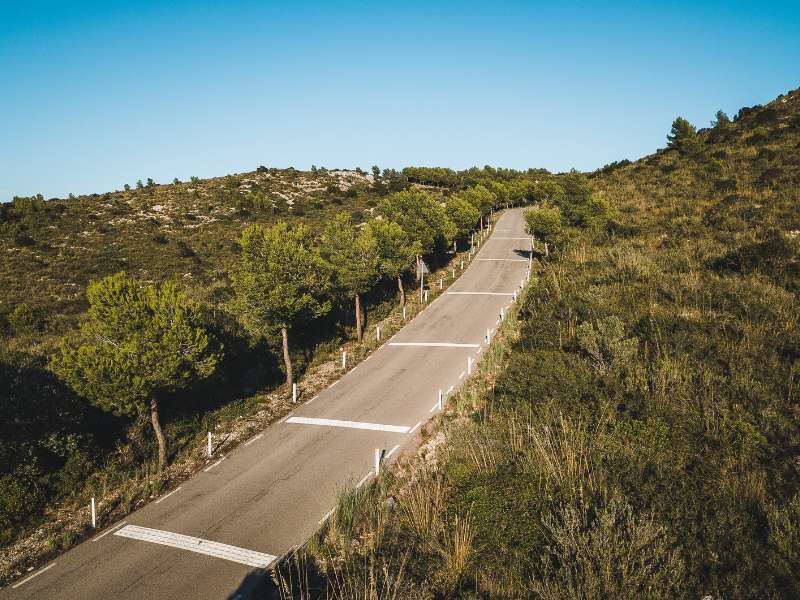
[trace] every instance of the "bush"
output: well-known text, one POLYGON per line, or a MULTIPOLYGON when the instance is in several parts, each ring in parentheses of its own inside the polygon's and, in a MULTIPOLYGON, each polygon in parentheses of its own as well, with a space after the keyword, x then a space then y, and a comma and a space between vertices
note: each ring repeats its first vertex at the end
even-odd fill
POLYGON ((556 244, 560 243, 563 232, 561 214, 559 210, 554 208, 532 208, 525 210, 524 215, 528 233, 552 244, 556 244))
POLYGON ((21 303, 15 307, 7 317, 8 322, 13 332, 17 334, 30 333, 41 329, 43 325, 43 320, 39 312, 25 303, 21 303))
POLYGON ((605 319, 598 320, 596 326, 588 322, 582 323, 577 330, 577 339, 579 347, 590 359, 597 373, 604 374, 613 369, 623 368, 630 364, 636 354, 638 341, 636 338, 624 339, 624 325, 618 317, 610 317, 605 319))

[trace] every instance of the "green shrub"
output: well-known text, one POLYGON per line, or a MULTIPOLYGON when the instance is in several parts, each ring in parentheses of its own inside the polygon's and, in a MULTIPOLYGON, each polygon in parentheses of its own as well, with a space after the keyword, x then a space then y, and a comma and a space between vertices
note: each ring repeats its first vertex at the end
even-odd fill
POLYGON ((629 365, 636 354, 638 341, 636 338, 624 338, 624 325, 620 319, 614 316, 596 321, 596 326, 588 322, 581 323, 577 330, 577 339, 579 347, 590 359, 597 373, 604 374, 613 369, 623 368, 629 365))
POLYGON ((25 303, 21 303, 14 308, 7 316, 8 322, 13 332, 18 334, 31 333, 41 329, 44 323, 39 311, 31 307, 25 303))

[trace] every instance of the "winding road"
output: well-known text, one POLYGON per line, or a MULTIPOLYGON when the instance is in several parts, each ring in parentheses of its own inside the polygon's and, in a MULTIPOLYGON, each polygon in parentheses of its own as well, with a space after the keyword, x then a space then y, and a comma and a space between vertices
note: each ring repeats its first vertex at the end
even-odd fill
POLYGON ((437 393, 452 394, 467 377, 468 362, 475 363, 487 346, 486 334, 498 328, 500 312, 511 304, 527 273, 530 246, 520 208, 503 213, 472 263, 449 289, 368 358, 319 395, 302 405, 288 418, 273 425, 178 487, 34 572, 0 590, 0 598, 77 600, 140 599, 243 599, 249 597, 248 581, 289 549, 309 538, 332 509, 337 488, 366 481, 374 471, 375 449, 383 449, 385 462, 391 462, 403 448, 417 445, 419 427, 439 409, 437 393))

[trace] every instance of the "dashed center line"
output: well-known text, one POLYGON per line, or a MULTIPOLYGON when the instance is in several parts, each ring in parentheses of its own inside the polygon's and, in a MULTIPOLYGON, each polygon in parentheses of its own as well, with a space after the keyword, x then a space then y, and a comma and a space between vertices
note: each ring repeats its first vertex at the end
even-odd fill
POLYGON ((359 422, 318 418, 302 417, 298 417, 294 416, 286 420, 286 423, 326 426, 379 431, 384 431, 398 433, 409 433, 409 427, 405 426, 381 424, 375 423, 359 422))
POLYGON ((172 532, 133 525, 129 525, 115 533, 115 535, 168 546, 234 562, 257 568, 265 568, 275 560, 276 556, 252 550, 172 532))

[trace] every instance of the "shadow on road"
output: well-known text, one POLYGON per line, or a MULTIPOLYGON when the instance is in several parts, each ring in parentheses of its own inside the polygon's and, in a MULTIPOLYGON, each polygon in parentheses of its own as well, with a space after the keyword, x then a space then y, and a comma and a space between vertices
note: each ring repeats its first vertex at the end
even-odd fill
POLYGON ((262 569, 258 569, 249 573, 242 581, 236 589, 227 598, 227 600, 269 600, 285 598, 291 598, 287 596, 282 596, 280 589, 275 584, 272 579, 270 572, 262 569))

